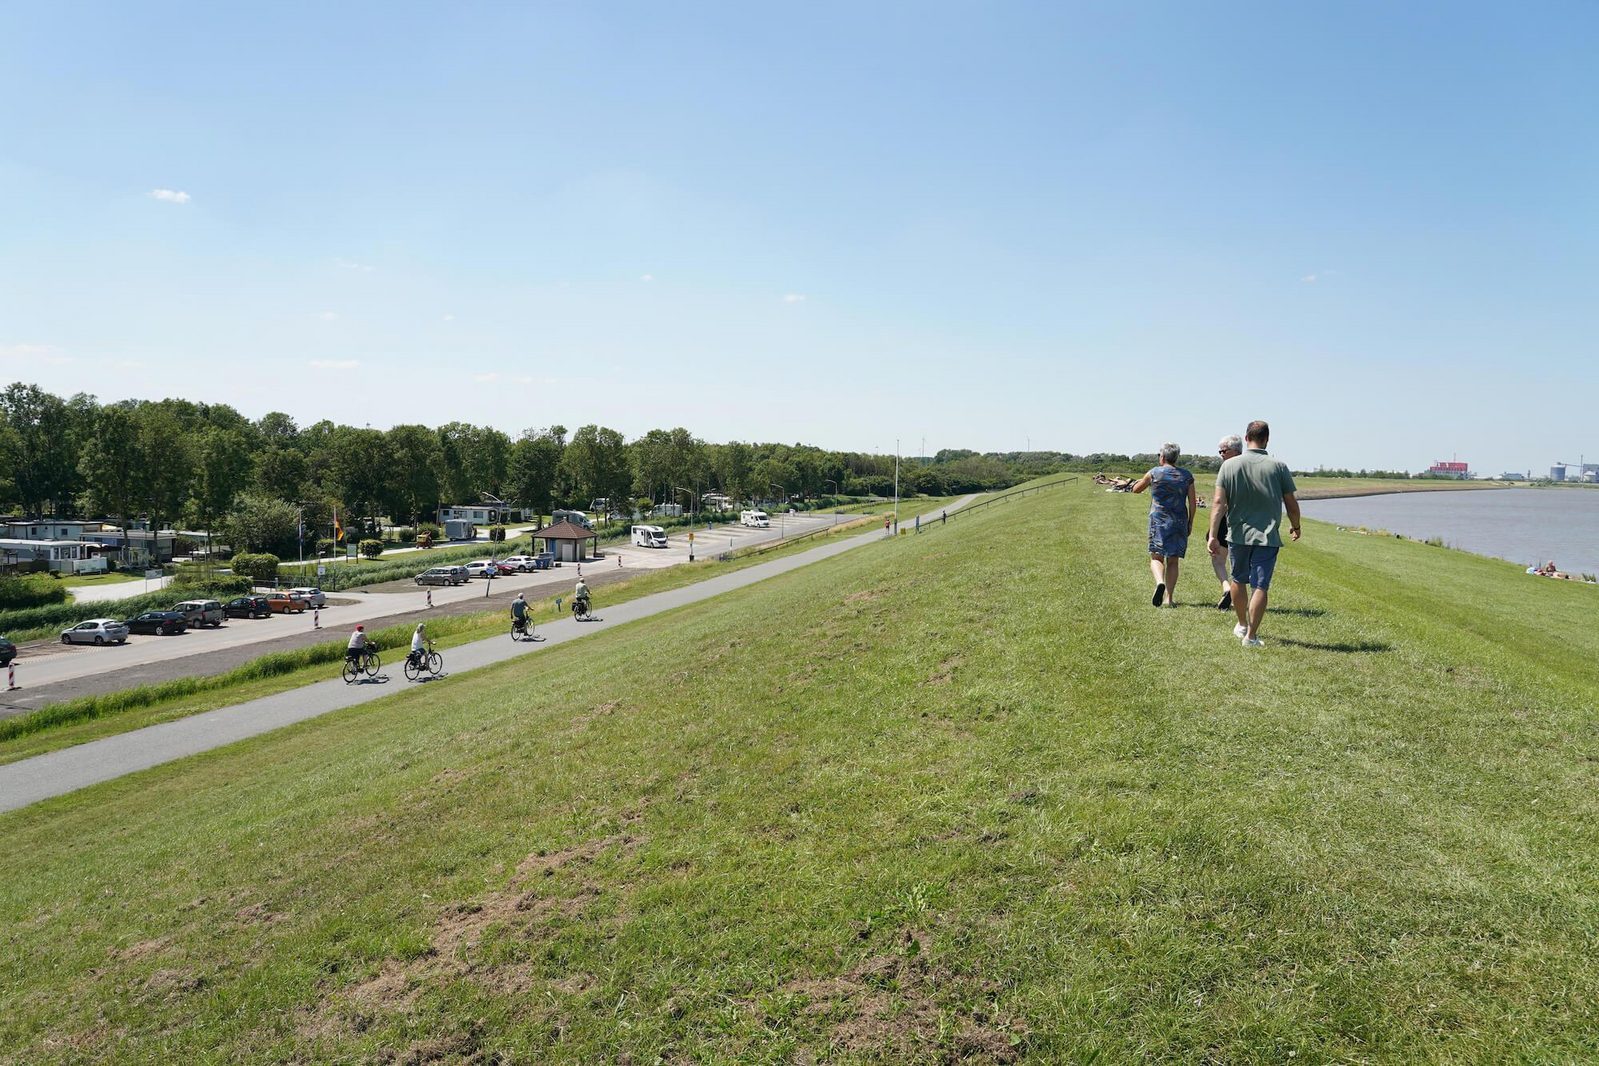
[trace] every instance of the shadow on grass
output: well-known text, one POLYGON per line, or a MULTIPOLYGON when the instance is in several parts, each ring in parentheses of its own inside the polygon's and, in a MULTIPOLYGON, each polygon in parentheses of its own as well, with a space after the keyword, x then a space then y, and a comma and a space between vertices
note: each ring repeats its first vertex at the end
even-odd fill
POLYGON ((1328 612, 1324 609, 1318 608, 1281 608, 1273 606, 1268 606, 1268 614, 1275 614, 1287 616, 1313 618, 1325 616, 1328 612))
POLYGON ((1394 651, 1394 646, 1386 642, 1374 641, 1353 641, 1323 642, 1301 641, 1288 638, 1277 638, 1276 643, 1284 646, 1312 650, 1354 654, 1385 653, 1394 651))

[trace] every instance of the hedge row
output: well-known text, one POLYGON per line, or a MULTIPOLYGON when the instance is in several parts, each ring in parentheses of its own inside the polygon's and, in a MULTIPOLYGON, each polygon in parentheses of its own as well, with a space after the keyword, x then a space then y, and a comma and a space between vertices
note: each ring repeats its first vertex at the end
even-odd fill
POLYGON ((41 607, 65 602, 68 597, 67 589, 57 579, 40 575, 0 578, 0 611, 41 607))
POLYGON ((479 559, 531 553, 531 541, 524 539, 517 539, 500 545, 484 543, 418 551, 376 560, 342 561, 328 565, 326 575, 317 578, 314 563, 307 563, 303 568, 293 563, 279 566, 280 583, 298 586, 317 586, 328 592, 348 589, 412 577, 434 566, 457 565, 479 559))

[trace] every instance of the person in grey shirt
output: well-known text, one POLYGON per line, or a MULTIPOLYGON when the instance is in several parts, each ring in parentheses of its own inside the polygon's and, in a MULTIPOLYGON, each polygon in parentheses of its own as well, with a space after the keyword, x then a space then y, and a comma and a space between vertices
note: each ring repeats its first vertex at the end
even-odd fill
POLYGON ((1219 470, 1207 544, 1213 557, 1221 552, 1220 527, 1224 515, 1228 526, 1232 606, 1238 619, 1234 632, 1246 647, 1261 647, 1258 631, 1268 602, 1268 592, 1282 540, 1281 523, 1285 508, 1289 517, 1291 540, 1300 539, 1301 515, 1295 494, 1296 486, 1287 465, 1266 454, 1270 428, 1265 421, 1250 422, 1245 435, 1246 451, 1225 461, 1219 470))
MULTIPOLYGON (((1216 606, 1218 610, 1226 610, 1232 605, 1232 598, 1227 553, 1224 551, 1211 554, 1213 569, 1221 591, 1220 598, 1216 606)), ((1243 452, 1243 438, 1236 433, 1222 439, 1218 444, 1218 452, 1223 462, 1243 452)), ((1213 520, 1218 511, 1225 512, 1219 501, 1219 487, 1211 502, 1213 520)), ((1224 550, 1228 545, 1226 525, 1220 525, 1221 533, 1221 546, 1224 550)))

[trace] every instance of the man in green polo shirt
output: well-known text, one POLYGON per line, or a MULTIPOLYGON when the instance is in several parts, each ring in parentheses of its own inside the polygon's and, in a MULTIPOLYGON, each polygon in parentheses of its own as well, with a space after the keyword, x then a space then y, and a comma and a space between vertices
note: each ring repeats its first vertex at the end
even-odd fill
POLYGON ((1301 533, 1300 510, 1295 496, 1296 486, 1288 466, 1267 454, 1269 424, 1259 420, 1250 423, 1245 434, 1246 451, 1223 462, 1217 475, 1216 502, 1211 514, 1208 547, 1212 556, 1221 553, 1220 526, 1224 518, 1228 525, 1232 605, 1238 620, 1234 632, 1246 647, 1262 647, 1257 633, 1268 602, 1268 591, 1282 539, 1281 524, 1284 508, 1289 516, 1291 539, 1297 541, 1301 533))

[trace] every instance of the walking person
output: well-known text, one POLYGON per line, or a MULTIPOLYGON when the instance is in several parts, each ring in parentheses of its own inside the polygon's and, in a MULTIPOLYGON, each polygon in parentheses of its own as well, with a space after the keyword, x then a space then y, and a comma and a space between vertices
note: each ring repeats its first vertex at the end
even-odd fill
MULTIPOLYGON (((1224 520, 1220 525, 1220 543, 1223 550, 1219 553, 1210 555, 1214 572, 1220 586, 1220 598, 1216 606, 1218 610, 1227 610, 1233 605, 1227 554, 1228 540, 1228 530, 1224 520)), ((1218 442, 1218 452, 1223 462, 1242 453, 1244 440, 1234 433, 1218 442)), ((1221 506, 1219 488, 1213 494, 1211 504, 1212 516, 1225 509, 1221 506)))
POLYGON ((1291 540, 1301 538, 1301 512, 1295 495, 1296 486, 1287 464, 1268 455, 1269 426, 1265 421, 1251 421, 1245 433, 1246 451, 1224 462, 1218 474, 1215 507, 1212 512, 1207 546, 1213 557, 1221 552, 1220 527, 1225 516, 1230 544, 1230 591, 1237 622, 1234 631, 1245 647, 1262 647, 1258 634, 1268 601, 1268 592, 1282 541, 1281 522, 1285 508, 1289 519, 1291 540))
POLYGON ((1179 575, 1180 561, 1185 554, 1197 509, 1197 497, 1193 473, 1176 465, 1181 450, 1177 444, 1168 442, 1161 446, 1158 465, 1132 485, 1132 491, 1138 494, 1151 489, 1152 500, 1149 521, 1149 549, 1151 573, 1156 581, 1152 605, 1175 607, 1175 589, 1179 575))

